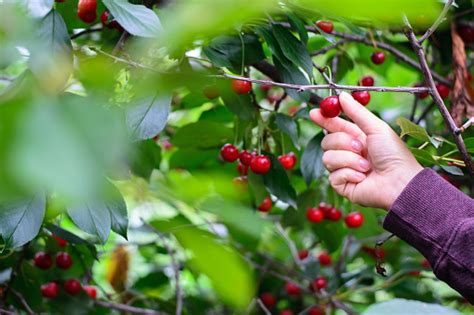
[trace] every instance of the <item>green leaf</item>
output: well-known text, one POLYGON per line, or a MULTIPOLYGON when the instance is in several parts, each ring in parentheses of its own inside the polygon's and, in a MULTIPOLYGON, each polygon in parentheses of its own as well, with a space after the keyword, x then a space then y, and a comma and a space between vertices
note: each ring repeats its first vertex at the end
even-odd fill
POLYGON ((301 149, 300 148, 298 141, 298 130, 296 122, 294 119, 288 116, 283 114, 277 113, 276 118, 276 123, 279 129, 283 132, 287 134, 291 138, 293 143, 297 149, 301 149))
POLYGON ((402 131, 400 137, 403 137, 407 135, 412 137, 418 140, 426 142, 431 142, 431 141, 430 137, 425 129, 418 125, 403 117, 401 117, 396 120, 397 125, 399 125, 402 131))
POLYGON ((217 158, 219 155, 219 151, 214 149, 209 150, 205 150, 189 148, 185 148, 183 147, 174 152, 169 161, 169 165, 170 169, 182 169, 191 170, 205 167, 207 165, 217 162, 217 158))
POLYGON ((0 233, 6 245, 14 248, 22 246, 36 237, 42 224, 45 213, 46 202, 44 194, 39 194, 29 199, 12 203, 0 205, 0 233))
POLYGON ((160 95, 158 94, 154 97, 149 97, 135 101, 128 105, 126 114, 127 118, 127 125, 132 135, 133 139, 138 140, 144 140, 153 138, 161 132, 166 125, 171 105, 171 95, 160 95))
POLYGON ((231 129, 219 123, 208 121, 200 121, 195 123, 189 124, 179 129, 178 130, 171 140, 173 144, 179 147, 198 148, 213 148, 218 147, 230 141, 233 137, 233 133, 231 129))
POLYGON ((301 171, 305 180, 307 185, 309 186, 313 180, 317 179, 322 176, 325 168, 322 162, 323 151, 321 147, 321 142, 324 136, 321 132, 314 137, 314 138, 310 140, 302 156, 301 161, 301 171))
POLYGON ((467 151, 470 153, 474 154, 474 137, 470 137, 472 138, 468 138, 464 139, 464 140, 466 147, 467 151))
POLYGON ((252 101, 250 94, 246 94, 242 95, 237 94, 231 89, 231 85, 229 81, 225 80, 219 82, 219 89, 221 93, 221 97, 225 105, 234 115, 238 116, 241 120, 246 121, 250 121, 256 118, 257 110, 252 101))
POLYGON ((305 45, 308 41, 308 30, 307 32, 304 22, 295 14, 290 12, 288 13, 287 14, 288 20, 291 25, 293 30, 297 32, 298 32, 301 42, 305 43, 305 45))
POLYGON ((130 167, 133 173, 139 176, 144 178, 149 179, 153 170, 159 168, 161 160, 161 148, 154 140, 150 139, 143 141, 135 142, 135 145, 131 153, 130 162, 130 167))
POLYGON ((89 202, 89 203, 67 207, 67 212, 72 221, 82 230, 90 234, 97 236, 103 245, 107 240, 110 232, 111 226, 111 217, 110 212, 106 205, 102 202, 89 202))
POLYGON ((129 33, 135 36, 146 37, 157 37, 162 29, 161 23, 157 15, 150 9, 142 5, 137 5, 129 3, 127 0, 103 0, 104 4, 121 26, 129 33))
POLYGON ((287 173, 279 161, 273 155, 269 155, 271 162, 271 168, 267 173, 263 175, 263 179, 268 191, 282 201, 285 202, 294 207, 296 207, 296 193, 294 188, 291 184, 287 173))
POLYGON ((81 245, 85 246, 88 250, 90 254, 93 258, 97 260, 98 259, 97 252, 95 245, 74 234, 69 231, 64 229, 57 225, 53 224, 48 224, 46 227, 50 232, 59 237, 67 241, 72 244, 81 245))
POLYGON ((109 211, 111 219, 111 229, 116 233, 127 239, 128 222, 128 218, 127 207, 124 199, 122 195, 118 189, 111 183, 109 186, 107 199, 104 204, 109 211))
MULTIPOLYGON (((309 80, 297 66, 291 62, 285 59, 280 59, 274 58, 274 62, 276 67, 280 73, 282 77, 283 82, 293 84, 306 85, 310 84, 309 80)), ((300 92, 294 89, 285 89, 287 94, 292 98, 303 102, 307 102, 311 96, 309 91, 300 92)))
POLYGON ((269 197, 269 194, 264 184, 263 177, 252 172, 249 172, 247 178, 248 176, 248 181, 249 187, 252 193, 255 200, 255 205, 260 205, 265 198, 269 197))
POLYGON ((24 0, 20 0, 21 5, 25 6, 27 10, 30 15, 37 18, 41 18, 47 15, 52 9, 54 5, 55 0, 38 0, 32 1, 24 0))
POLYGON ((417 160, 425 166, 430 166, 435 165, 438 163, 437 162, 429 152, 415 148, 410 148, 410 150, 417 160))
POLYGON ((409 300, 396 298, 392 300, 371 305, 362 315, 377 315, 381 314, 388 315, 397 315, 402 314, 419 315, 432 314, 455 315, 460 315, 461 313, 453 309, 448 307, 435 304, 424 303, 419 301, 409 300))
POLYGON ((456 166, 440 165, 443 170, 450 174, 459 176, 463 176, 464 174, 462 170, 458 167, 456 166))

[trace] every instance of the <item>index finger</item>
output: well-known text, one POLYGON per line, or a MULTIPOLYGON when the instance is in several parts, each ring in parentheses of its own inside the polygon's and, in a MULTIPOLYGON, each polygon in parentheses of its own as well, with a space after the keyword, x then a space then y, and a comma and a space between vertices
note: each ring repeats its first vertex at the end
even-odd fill
POLYGON ((314 109, 310 111, 310 117, 316 124, 332 133, 337 132, 344 132, 349 134, 355 138, 357 138, 365 140, 366 136, 365 134, 357 125, 339 117, 331 118, 327 118, 322 115, 320 109, 314 109))

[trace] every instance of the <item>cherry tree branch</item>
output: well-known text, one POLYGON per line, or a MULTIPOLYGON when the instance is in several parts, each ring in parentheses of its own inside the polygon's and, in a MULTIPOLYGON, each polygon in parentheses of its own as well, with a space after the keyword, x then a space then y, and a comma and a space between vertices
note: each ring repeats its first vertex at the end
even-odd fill
POLYGON ((141 315, 167 315, 167 313, 157 311, 149 309, 135 307, 128 305, 124 304, 120 304, 103 301, 94 301, 95 305, 105 308, 111 309, 132 314, 141 315))
POLYGON ((327 46, 324 47, 309 54, 312 56, 315 56, 323 54, 344 44, 348 42, 347 41, 346 39, 342 39, 337 42, 331 45, 327 46))
POLYGON ((460 127, 458 133, 462 133, 463 132, 467 129, 473 125, 474 125, 474 117, 471 117, 469 120, 460 127))
POLYGON ((424 50, 418 41, 410 24, 405 16, 405 22, 407 27, 405 33, 418 57, 425 81, 429 88, 429 92, 438 108, 446 124, 453 135, 457 147, 460 152, 462 157, 471 176, 474 177, 474 165, 465 145, 463 138, 460 134, 459 129, 456 125, 437 89, 431 72, 430 72, 424 50))
POLYGON ((441 23, 445 21, 447 13, 454 2, 454 0, 448 0, 445 4, 445 5, 442 11, 439 16, 433 24, 418 41, 421 44, 434 33, 441 23))

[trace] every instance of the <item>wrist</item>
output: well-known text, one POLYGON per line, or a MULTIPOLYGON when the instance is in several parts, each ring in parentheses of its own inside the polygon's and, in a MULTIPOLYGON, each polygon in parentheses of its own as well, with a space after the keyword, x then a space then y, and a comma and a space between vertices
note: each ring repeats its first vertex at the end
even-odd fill
POLYGON ((389 197, 385 206, 385 210, 390 210, 392 206, 401 194, 406 187, 423 169, 423 168, 420 164, 416 162, 410 167, 405 170, 405 171, 397 173, 392 184, 392 189, 390 189, 389 197))

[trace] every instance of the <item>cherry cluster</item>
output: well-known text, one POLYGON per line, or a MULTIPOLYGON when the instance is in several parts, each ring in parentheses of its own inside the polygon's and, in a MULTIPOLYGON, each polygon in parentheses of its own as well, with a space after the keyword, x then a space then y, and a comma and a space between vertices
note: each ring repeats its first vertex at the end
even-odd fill
MULTIPOLYGON (((307 209, 306 215, 308 220, 313 223, 318 223, 323 221, 324 219, 335 222, 340 220, 342 217, 342 211, 325 203, 320 203, 319 207, 312 207, 307 209)), ((345 224, 349 228, 358 228, 362 225, 364 221, 364 217, 362 213, 356 211, 348 214, 344 219, 345 224)))
MULTIPOLYGON (((54 299, 59 295, 60 283, 66 293, 72 296, 79 294, 83 290, 94 300, 97 296, 97 289, 93 286, 82 286, 78 279, 69 279, 62 281, 54 281, 46 283, 41 286, 41 295, 46 298, 54 299)), ((51 253, 39 252, 34 256, 33 264, 38 268, 42 270, 47 270, 53 267, 54 263, 58 269, 65 271, 69 269, 73 266, 73 260, 70 254, 64 251, 61 251, 55 254, 54 262, 51 253)), ((55 235, 51 236, 56 240, 59 247, 64 248, 68 246, 68 242, 55 235)))
MULTIPOLYGON (((77 15, 82 22, 89 24, 94 23, 97 19, 97 0, 79 0, 77 10, 77 15)), ((111 29, 115 29, 121 32, 124 31, 120 24, 116 21, 109 11, 104 11, 101 15, 100 19, 103 26, 111 29)), ((61 3, 65 2, 65 0, 55 0, 55 2, 61 3)))

